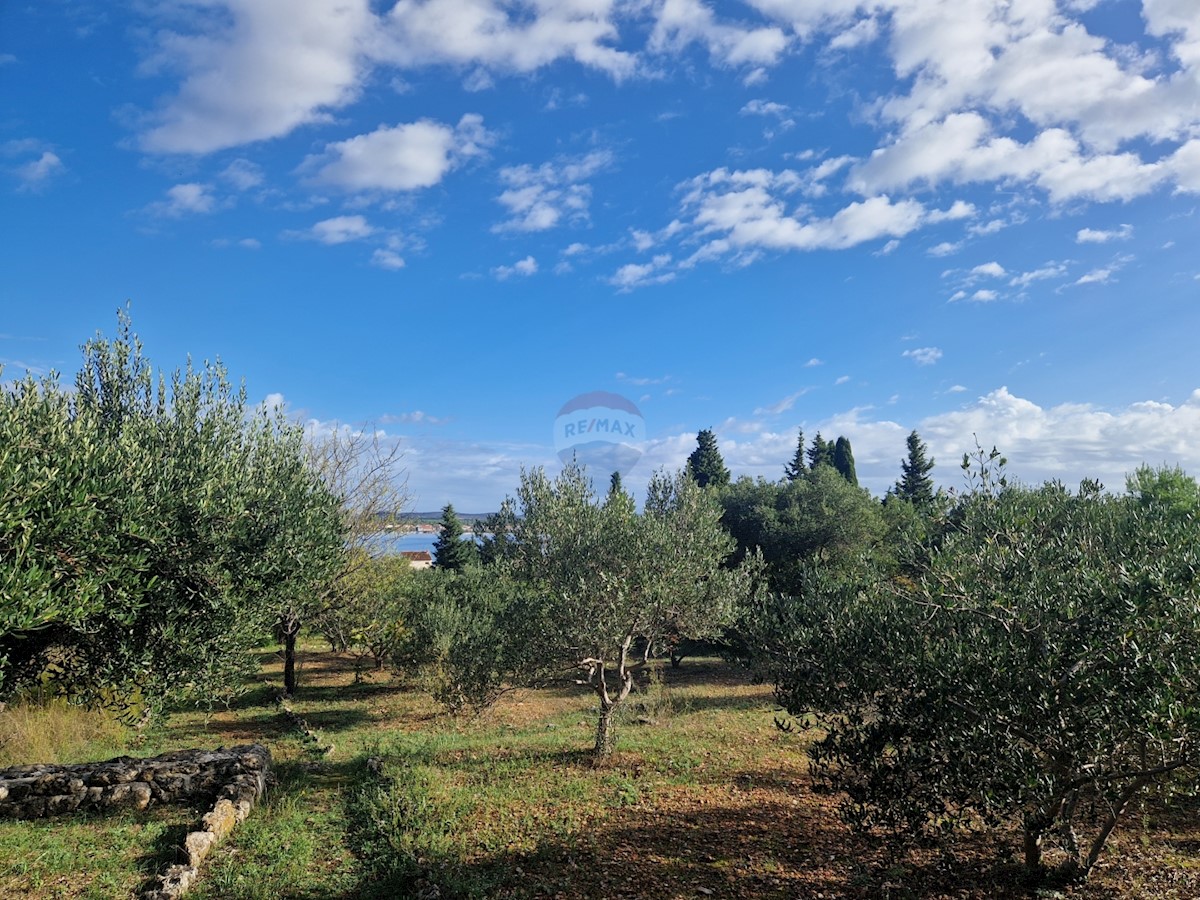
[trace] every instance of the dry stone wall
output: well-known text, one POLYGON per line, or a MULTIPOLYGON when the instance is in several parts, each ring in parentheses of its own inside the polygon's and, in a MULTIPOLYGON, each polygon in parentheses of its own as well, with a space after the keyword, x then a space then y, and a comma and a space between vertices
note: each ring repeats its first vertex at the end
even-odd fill
POLYGON ((82 810, 144 809, 160 803, 208 803, 223 796, 235 803, 253 804, 264 790, 270 767, 270 752, 261 745, 244 745, 226 749, 180 751, 146 759, 123 757, 97 763, 70 765, 29 765, 0 769, 0 818, 34 819, 82 810))
POLYGON ((159 803, 183 803, 210 806, 197 829, 187 835, 183 849, 187 861, 172 865, 143 896, 144 900, 176 900, 196 881, 199 867, 211 850, 238 824, 244 820, 265 792, 270 775, 271 756, 265 746, 253 744, 213 750, 186 750, 146 759, 123 757, 99 763, 72 765, 32 765, 0 769, 0 818, 36 819, 81 810, 145 809, 159 803))

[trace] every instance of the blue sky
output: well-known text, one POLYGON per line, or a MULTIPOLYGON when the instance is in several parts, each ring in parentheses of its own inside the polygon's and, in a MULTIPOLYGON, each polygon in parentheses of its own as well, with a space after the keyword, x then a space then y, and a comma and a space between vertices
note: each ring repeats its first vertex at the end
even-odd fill
POLYGON ((1192 0, 755 0, 736 4, 694 0, 256 0, 102 3, 49 1, 0 6, 0 180, 7 228, 0 254, 0 354, 5 376, 75 371, 79 345, 130 300, 135 327, 160 365, 219 356, 259 402, 281 403, 317 431, 369 424, 403 445, 414 508, 491 509, 515 487, 521 465, 556 464, 552 428, 558 408, 578 393, 610 390, 634 400, 646 419, 645 454, 629 481, 683 462, 700 428, 713 427, 734 474, 779 476, 799 429, 851 438, 863 482, 879 494, 895 480, 910 428, 927 438, 944 484, 959 484, 956 460, 974 441, 1000 446, 1021 479, 1099 477, 1113 487, 1142 460, 1200 470, 1200 254, 1200 6, 1192 0))

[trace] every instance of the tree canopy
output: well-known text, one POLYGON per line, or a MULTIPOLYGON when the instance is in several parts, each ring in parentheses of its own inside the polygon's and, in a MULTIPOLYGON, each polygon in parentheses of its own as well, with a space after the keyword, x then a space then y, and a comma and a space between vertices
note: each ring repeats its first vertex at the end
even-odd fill
POLYGON ((210 701, 231 691, 272 619, 274 604, 328 582, 337 568, 345 535, 337 500, 308 465, 302 432, 279 413, 248 406, 245 391, 232 389, 219 363, 165 373, 153 370, 123 313, 117 339, 88 341, 74 391, 65 390, 53 373, 37 382, 30 377, 4 390, 0 405, 0 596, 0 696, 37 684, 81 701, 149 711, 176 700, 210 701))
POLYGON ((930 473, 934 467, 934 460, 926 457, 928 447, 921 440, 917 431, 913 430, 906 440, 908 451, 906 458, 902 462, 902 474, 893 491, 894 495, 911 503, 923 511, 932 509, 935 497, 934 483, 930 473))
POLYGON ((478 557, 474 540, 463 540, 464 528, 455 511, 452 504, 448 504, 442 509, 441 530, 433 548, 434 564, 437 568, 450 571, 460 571, 475 562, 478 557))
POLYGON ((519 598, 506 614, 509 621, 522 621, 519 631, 532 637, 539 660, 529 662, 530 673, 544 673, 547 666, 572 667, 584 673, 580 681, 596 693, 599 705, 595 753, 605 755, 613 748, 615 711, 632 689, 634 671, 654 649, 678 639, 714 636, 731 618, 736 597, 750 584, 742 572, 721 568, 734 543, 720 526, 720 507, 714 494, 699 487, 687 474, 656 473, 649 482, 643 513, 636 512, 632 496, 612 490, 600 501, 584 471, 570 464, 552 481, 541 469, 523 473, 517 494, 488 525, 492 573, 517 585, 519 598))
MULTIPOLYGON (((1015 823, 1024 833, 1024 858, 1031 871, 1040 872, 1047 841, 1065 853, 1067 874, 1087 875, 1113 828, 1139 795, 1173 771, 1200 765, 1200 575, 1200 549, 1194 515, 1174 516, 1167 506, 1103 494, 1088 481, 1074 495, 1056 483, 1033 489, 1007 486, 997 473, 981 472, 914 578, 867 566, 838 570, 809 566, 788 596, 769 596, 750 619, 748 643, 786 710, 825 729, 810 751, 820 778, 844 794, 843 812, 853 824, 911 834, 977 824, 1015 823)), ((995 454, 980 454, 984 466, 997 464, 995 454)))
POLYGON ((731 476, 720 453, 714 432, 710 429, 702 429, 697 436, 697 447, 687 459, 687 471, 691 478, 701 487, 720 487, 729 483, 731 476))

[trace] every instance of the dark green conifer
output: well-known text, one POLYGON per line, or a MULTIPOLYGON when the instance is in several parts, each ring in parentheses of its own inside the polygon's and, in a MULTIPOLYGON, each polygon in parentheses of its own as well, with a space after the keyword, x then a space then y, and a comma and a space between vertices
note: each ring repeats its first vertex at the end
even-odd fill
POLYGON ((796 450, 792 459, 785 467, 785 478, 789 481, 794 481, 803 476, 808 470, 805 454, 805 443, 803 430, 799 430, 796 450))
POLYGON ((460 571, 475 561, 476 555, 476 546, 474 541, 463 540, 464 529, 451 504, 447 504, 442 510, 441 532, 434 546, 434 564, 436 568, 453 571, 460 571))
POLYGON ((807 456, 810 469, 814 469, 818 466, 823 464, 833 466, 833 458, 834 444, 826 442, 819 431, 813 441, 812 445, 807 452, 807 456))
POLYGON ((928 510, 932 508, 935 495, 934 483, 930 473, 934 466, 934 459, 926 459, 927 447, 921 440, 917 431, 913 430, 907 438, 908 456, 902 463, 902 476, 895 486, 894 495, 910 502, 919 509, 928 510))
POLYGON ((699 431, 697 438, 697 447, 688 458, 687 471, 691 478, 702 487, 713 486, 719 487, 729 484, 731 476, 723 461, 714 432, 710 428, 699 431))
POLYGON ((850 441, 843 436, 839 436, 833 449, 833 466, 851 485, 858 486, 855 464, 850 441))

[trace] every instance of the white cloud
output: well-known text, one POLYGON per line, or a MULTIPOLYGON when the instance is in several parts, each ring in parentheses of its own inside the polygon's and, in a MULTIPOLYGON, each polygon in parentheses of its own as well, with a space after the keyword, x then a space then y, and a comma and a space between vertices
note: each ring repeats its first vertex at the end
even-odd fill
POLYGON ((984 236, 996 233, 1012 224, 1002 219, 992 219, 984 223, 974 224, 968 227, 968 233, 973 236, 984 236))
POLYGON ((960 393, 965 392, 968 390, 964 385, 956 384, 947 389, 947 393, 960 393))
POLYGON ((1085 477, 1099 477, 1109 488, 1123 489, 1124 476, 1141 464, 1180 464, 1194 473, 1200 470, 1200 389, 1179 406, 1149 400, 1111 411, 1090 404, 1068 403, 1048 408, 1011 394, 1004 386, 982 397, 965 409, 933 415, 920 423, 919 430, 936 454, 949 461, 974 448, 973 433, 984 447, 997 446, 1010 461, 1011 472, 1029 483, 1061 477, 1070 486, 1085 477))
POLYGON ((492 269, 491 271, 494 277, 501 281, 506 280, 514 275, 527 276, 535 275, 538 270, 538 265, 534 256, 528 256, 509 266, 499 266, 492 269))
POLYGON ((796 125, 795 120, 792 116, 789 107, 779 103, 760 99, 751 99, 740 109, 739 114, 745 116, 759 116, 777 119, 777 125, 765 130, 764 134, 768 139, 774 136, 777 131, 788 131, 796 125))
POLYGON ((609 283, 618 288, 623 292, 647 285, 667 283, 675 279, 676 275, 675 271, 664 271, 665 267, 671 262, 671 256, 667 254, 655 255, 650 262, 643 264, 628 264, 621 266, 613 276, 609 279, 609 283))
POLYGON ((905 358, 910 358, 918 365, 923 366, 935 364, 943 356, 943 352, 939 348, 933 347, 924 347, 903 351, 901 355, 905 358))
POLYGON ((987 289, 978 289, 969 298, 975 302, 991 302, 999 299, 999 294, 995 290, 987 289))
POLYGON ((537 0, 519 4, 493 0, 399 0, 381 20, 381 28, 373 35, 368 49, 372 58, 406 68, 437 64, 470 65, 503 71, 530 72, 561 59, 569 59, 621 79, 635 72, 636 56, 613 46, 619 34, 614 19, 617 6, 612 0, 537 0))
POLYGON ((22 189, 34 191, 41 189, 54 177, 65 171, 65 167, 58 155, 50 150, 43 150, 37 158, 16 167, 13 172, 20 181, 22 189))
POLYGON ((298 126, 327 120, 330 113, 357 98, 364 71, 361 43, 374 23, 368 0, 299 3, 288 0, 222 0, 214 15, 188 18, 189 23, 202 29, 189 34, 159 30, 157 52, 147 64, 148 70, 180 69, 184 78, 177 92, 153 115, 150 127, 141 136, 141 146, 150 152, 201 154, 285 135, 298 126))
POLYGON ((191 214, 204 214, 212 212, 217 206, 217 200, 213 194, 211 185, 199 183, 183 183, 175 185, 167 190, 165 199, 151 204, 146 209, 154 215, 176 218, 191 214))
POLYGON ((767 406, 757 408, 753 411, 755 416, 774 416, 790 410, 794 407, 796 401, 809 392, 810 388, 804 388, 787 396, 775 403, 767 406))
POLYGON ((248 190, 262 184, 264 180, 263 169, 257 164, 242 158, 234 160, 221 171, 220 177, 239 190, 248 190))
POLYGON ((308 157, 300 167, 300 171, 311 172, 314 181, 335 186, 347 191, 409 191, 430 187, 440 182, 447 173, 468 159, 482 155, 493 137, 484 127, 480 115, 466 114, 455 127, 427 119, 397 126, 381 126, 372 132, 327 145, 321 154, 308 157))
POLYGON ((1066 128, 1047 128, 1025 143, 993 133, 992 124, 976 111, 949 114, 944 120, 926 124, 906 132, 891 145, 875 150, 869 159, 852 170, 849 184, 863 196, 919 186, 1006 181, 1028 182, 1044 190, 1055 204, 1076 199, 1101 201, 1130 200, 1159 187, 1170 175, 1165 163, 1143 161, 1135 152, 1099 153, 1086 150, 1066 128))
POLYGON ((824 364, 824 362, 818 358, 814 357, 808 360, 804 365, 804 367, 814 367, 819 366, 824 364))
POLYGON ((997 277, 995 278, 1003 277, 1007 274, 1005 269, 997 262, 994 261, 975 266, 971 271, 971 274, 976 276, 997 277))
POLYGON ((1112 266, 1094 269, 1079 277, 1074 283, 1074 285, 1103 284, 1109 282, 1115 270, 1112 266))
POLYGON ((752 115, 773 117, 781 119, 786 119, 790 117, 790 108, 777 102, 760 99, 751 99, 738 111, 742 115, 752 115))
POLYGON ((1010 286, 1019 287, 1025 287, 1036 281, 1065 277, 1067 270, 1066 264, 1056 262, 1049 262, 1043 266, 1033 270, 1021 273, 1013 277, 1009 282, 1010 286))
POLYGON ((371 259, 371 264, 377 267, 393 271, 404 268, 406 264, 404 258, 399 254, 392 250, 383 248, 378 248, 373 251, 371 259))
POLYGON ((496 199, 510 212, 510 218, 494 227, 496 231, 538 231, 550 229, 566 221, 587 221, 592 187, 582 182, 613 164, 612 154, 607 151, 594 151, 584 156, 553 163, 545 163, 536 168, 526 165, 504 167, 500 172, 501 180, 509 187, 496 199))
POLYGON ((414 424, 439 425, 444 424, 450 420, 446 418, 432 416, 421 410, 396 414, 386 414, 379 417, 379 424, 414 424))
POLYGON ((935 257, 942 257, 954 254, 960 250, 963 246, 962 242, 953 242, 943 241, 931 247, 926 251, 928 255, 935 257))
POLYGON ((1091 284, 1105 284, 1110 282, 1115 274, 1135 258, 1131 255, 1117 255, 1108 265, 1095 268, 1077 279, 1073 284, 1078 287, 1091 284))
POLYGON ((335 245, 364 239, 374 234, 377 230, 361 215, 346 215, 334 217, 317 222, 308 231, 295 235, 306 237, 328 245, 335 245))
POLYGON ((1123 224, 1119 228, 1111 230, 1096 230, 1088 228, 1080 229, 1076 235, 1076 243, 1105 243, 1115 240, 1124 240, 1132 237, 1133 225, 1123 224))
POLYGON ((851 376, 848 375, 844 375, 837 378, 834 383, 836 387, 837 386, 847 383, 851 380, 851 376))
POLYGON ((776 26, 755 26, 718 21, 711 8, 698 0, 663 0, 656 12, 656 22, 648 45, 650 50, 661 53, 678 53, 690 43, 703 45, 718 64, 730 66, 749 65, 757 72, 761 67, 774 65, 788 46, 789 39, 784 30, 776 26))
POLYGON ((793 171, 772 172, 767 170, 731 171, 722 168, 694 178, 685 185, 684 209, 691 214, 691 224, 703 235, 714 236, 698 255, 698 259, 719 257, 732 251, 845 249, 871 240, 903 237, 929 220, 930 212, 919 202, 909 199, 893 202, 888 196, 878 196, 850 203, 827 218, 788 212, 785 198, 802 186, 802 178, 793 171))
POLYGON ((256 250, 261 249, 262 245, 258 239, 252 238, 244 238, 237 241, 238 245, 246 249, 256 250))
POLYGON ((860 20, 856 24, 834 36, 829 43, 830 49, 839 50, 849 50, 873 42, 879 34, 878 22, 875 18, 869 17, 860 20))

